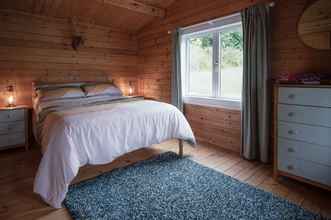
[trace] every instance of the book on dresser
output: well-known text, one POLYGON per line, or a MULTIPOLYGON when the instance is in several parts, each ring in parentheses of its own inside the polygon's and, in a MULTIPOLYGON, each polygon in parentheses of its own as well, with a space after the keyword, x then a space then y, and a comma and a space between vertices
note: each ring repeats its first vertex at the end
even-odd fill
POLYGON ((329 190, 331 190, 331 86, 313 85, 286 85, 279 84, 274 86, 274 106, 275 118, 274 141, 274 177, 283 176, 289 177, 301 181, 329 190))
POLYGON ((9 148, 24 147, 27 151, 29 147, 29 130, 28 128, 29 118, 28 116, 29 108, 25 106, 19 106, 15 107, 4 107, 0 108, 0 150, 8 149, 9 148))

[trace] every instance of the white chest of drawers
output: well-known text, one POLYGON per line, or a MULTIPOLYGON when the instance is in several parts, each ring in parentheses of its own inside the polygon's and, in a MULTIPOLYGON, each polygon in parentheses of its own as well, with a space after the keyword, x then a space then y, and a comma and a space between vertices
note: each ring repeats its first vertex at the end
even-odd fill
POLYGON ((28 149, 29 140, 28 123, 28 108, 24 107, 17 107, 13 108, 0 108, 0 150, 17 147, 24 147, 28 149))
POLYGON ((274 109, 275 113, 274 146, 274 177, 276 178, 280 175, 292 178, 330 190, 331 188, 331 87, 325 86, 286 85, 276 85, 275 90, 274 109))

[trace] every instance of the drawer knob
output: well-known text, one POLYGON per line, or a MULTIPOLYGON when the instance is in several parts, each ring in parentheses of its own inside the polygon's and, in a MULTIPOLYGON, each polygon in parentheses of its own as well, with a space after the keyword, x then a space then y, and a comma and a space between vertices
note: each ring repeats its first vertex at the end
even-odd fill
POLYGON ((293 117, 294 116, 294 112, 289 112, 288 115, 289 117, 293 117))
POLYGON ((288 97, 290 99, 294 99, 295 97, 295 95, 293 94, 289 94, 288 97))
POLYGON ((289 129, 288 134, 292 135, 296 133, 292 130, 290 130, 289 129))
POLYGON ((294 170, 294 167, 292 165, 288 165, 287 168, 289 170, 294 170))
POLYGON ((288 152, 292 153, 295 152, 293 148, 288 148, 288 152))

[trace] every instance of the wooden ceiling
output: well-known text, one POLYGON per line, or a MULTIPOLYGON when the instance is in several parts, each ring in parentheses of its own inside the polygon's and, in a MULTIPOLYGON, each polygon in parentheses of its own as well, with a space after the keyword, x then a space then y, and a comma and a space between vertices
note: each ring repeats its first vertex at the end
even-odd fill
POLYGON ((0 0, 0 10, 11 10, 50 17, 70 19, 74 18, 82 22, 87 22, 99 25, 115 27, 128 32, 136 32, 155 19, 161 19, 164 17, 166 8, 176 0, 0 0))

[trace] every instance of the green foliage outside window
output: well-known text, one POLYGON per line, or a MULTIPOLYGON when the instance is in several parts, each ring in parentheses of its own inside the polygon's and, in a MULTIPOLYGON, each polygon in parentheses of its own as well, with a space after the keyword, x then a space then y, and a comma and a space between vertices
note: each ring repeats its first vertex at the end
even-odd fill
MULTIPOLYGON (((239 67, 243 65, 243 39, 242 32, 238 29, 237 31, 221 32, 220 35, 220 41, 221 67, 222 69, 227 68, 239 67)), ((209 34, 204 36, 195 38, 191 38, 190 41, 191 47, 198 49, 198 47, 201 51, 199 58, 199 70, 209 70, 211 65, 210 59, 201 59, 201 56, 205 56, 207 57, 212 55, 212 49, 213 39, 211 34, 209 34)))
POLYGON ((212 47, 213 43, 213 39, 211 34, 209 34, 202 37, 192 38, 188 41, 190 41, 190 67, 191 71, 196 72, 206 72, 207 74, 211 71, 212 67, 212 55, 213 51, 212 47))
POLYGON ((190 40, 191 44, 192 44, 205 50, 210 50, 212 46, 213 42, 212 35, 208 34, 210 35, 206 35, 202 37, 196 38, 191 38, 190 40))
POLYGON ((240 31, 233 31, 229 32, 225 32, 220 34, 221 59, 221 67, 222 69, 227 68, 239 67, 243 65, 243 39, 242 32, 240 31))

